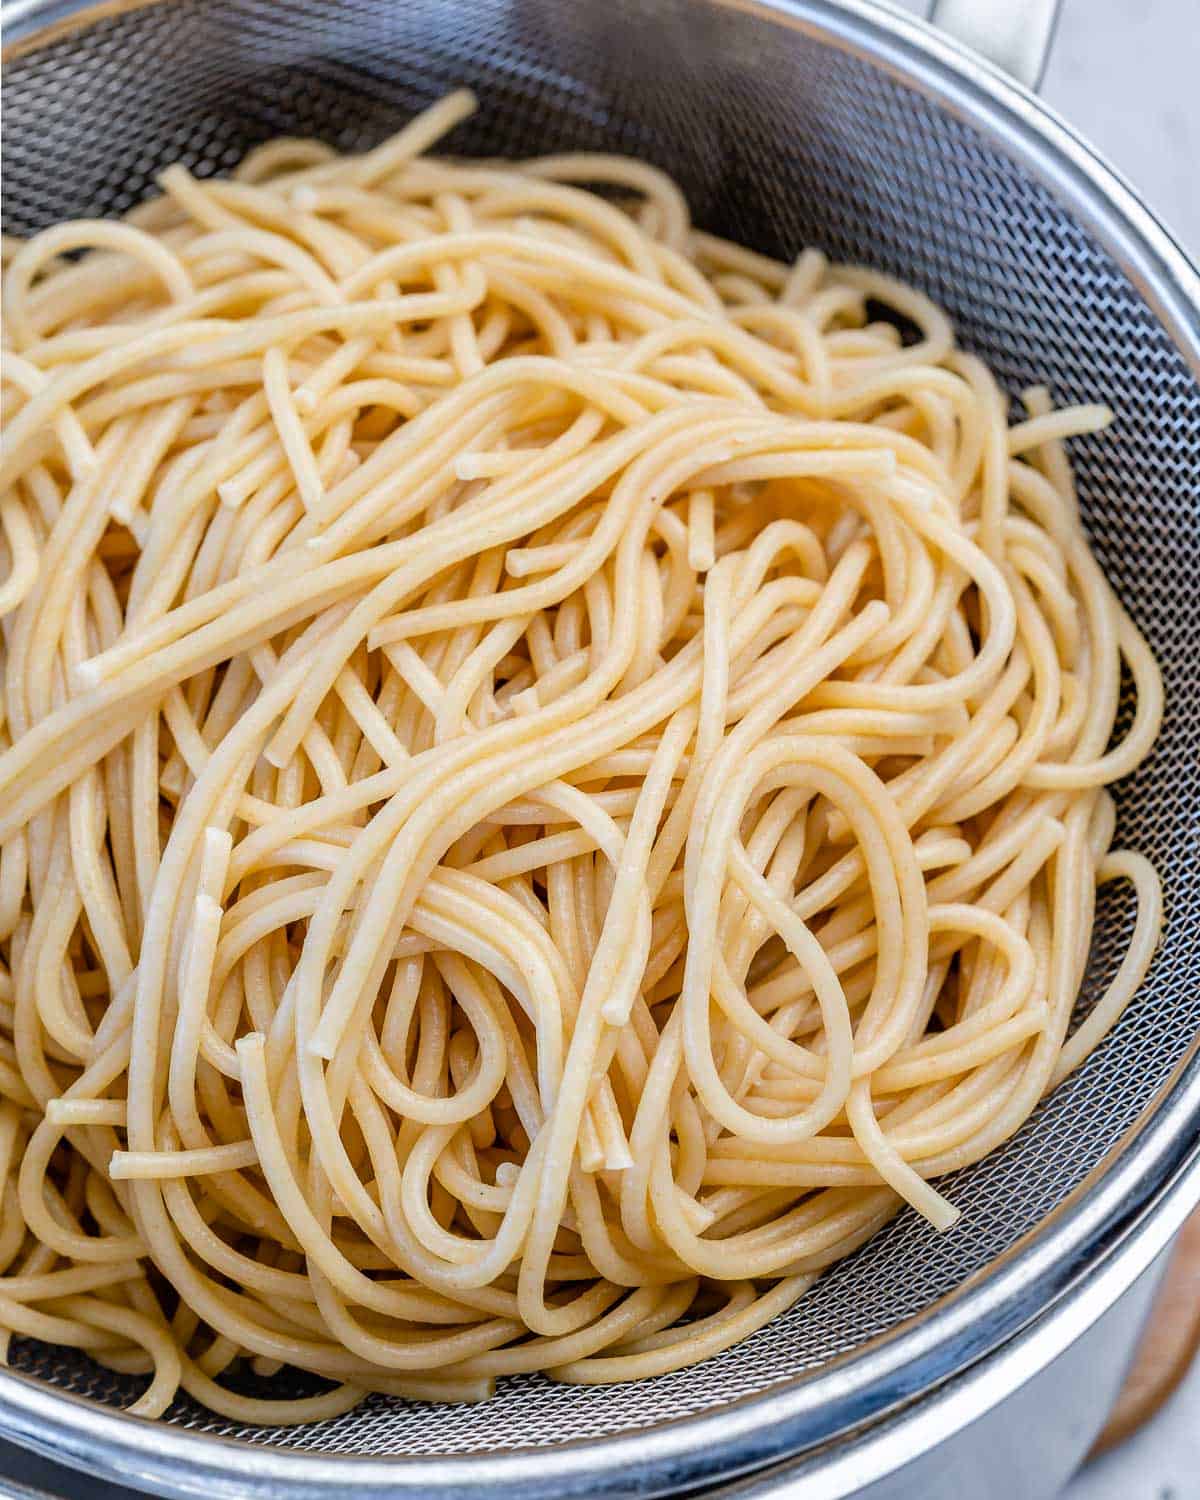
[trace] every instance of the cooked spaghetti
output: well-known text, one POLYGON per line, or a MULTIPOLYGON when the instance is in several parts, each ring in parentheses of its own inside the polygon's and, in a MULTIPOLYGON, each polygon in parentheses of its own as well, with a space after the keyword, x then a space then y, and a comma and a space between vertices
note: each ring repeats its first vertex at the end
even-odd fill
POLYGON ((423 155, 473 104, 458 93, 359 158, 293 139, 255 150, 227 182, 164 171, 161 196, 119 222, 71 222, 6 247, 0 816, 0 1334, 76 1346, 115 1370, 152 1376, 133 1411, 158 1416, 181 1390, 239 1422, 297 1422, 338 1414, 368 1393, 478 1400, 514 1371, 576 1382, 626 1381, 694 1364, 764 1325, 906 1203, 946 1230, 956 1211, 931 1181, 998 1147, 1109 1030, 1148 968, 1161 924, 1159 881, 1144 857, 1112 848, 1115 808, 1107 789, 1150 750, 1163 708, 1156 663, 1088 551, 1062 441, 1110 420, 1098 406, 1054 410, 1044 388, 1025 391, 1023 421, 929 299, 885 276, 806 252, 788 266, 692 229, 678 188, 649 164, 594 154, 501 164, 423 155), (1137 924, 1119 973, 1072 1032, 1100 883, 1135 887, 1137 924), (301 1401, 238 1396, 219 1381, 239 1361, 266 1377, 287 1363, 333 1382, 301 1401), (1114 747, 1123 666, 1137 707, 1114 747))

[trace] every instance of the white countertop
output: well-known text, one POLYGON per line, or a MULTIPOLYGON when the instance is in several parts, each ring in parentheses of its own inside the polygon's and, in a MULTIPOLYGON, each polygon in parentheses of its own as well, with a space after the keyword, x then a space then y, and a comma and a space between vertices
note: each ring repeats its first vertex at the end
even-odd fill
POLYGON ((1195 0, 1065 0, 1041 95, 1121 171, 1194 259, 1200 255, 1200 91, 1200 4, 1195 0))
POLYGON ((1195 1500, 1200 1494, 1200 1362, 1195 1362, 1185 1382, 1151 1423, 1117 1448, 1086 1466, 1069 1486, 1062 1500, 1195 1500))
MULTIPOLYGON (((1200 0, 1064 0, 1040 95, 1122 173, 1195 260, 1200 251, 1200 0)), ((932 0, 891 0, 917 16, 927 16, 932 0)))

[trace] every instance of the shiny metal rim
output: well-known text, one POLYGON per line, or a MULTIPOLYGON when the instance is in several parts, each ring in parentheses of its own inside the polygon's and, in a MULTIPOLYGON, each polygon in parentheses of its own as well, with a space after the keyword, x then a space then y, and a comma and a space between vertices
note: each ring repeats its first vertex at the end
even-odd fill
POLYGON ((971 1368, 898 1413, 883 1418, 816 1451, 804 1453, 713 1492, 712 1500, 771 1500, 802 1495, 804 1500, 851 1500, 909 1462, 932 1452, 1004 1405, 1011 1394, 1043 1374, 1056 1358, 1099 1323, 1139 1278, 1148 1273, 1200 1196, 1200 1157, 1134 1229, 1126 1233, 1119 1248, 1089 1265, 1078 1284, 1034 1322, 971 1368))
MULTIPOLYGON (((714 1411, 627 1435, 489 1457, 358 1459, 259 1447, 141 1422, 12 1374, 0 1378, 0 1434, 92 1471, 174 1495, 253 1496, 266 1500, 364 1491, 377 1495, 438 1495, 447 1500, 520 1494, 530 1500, 637 1493, 648 1495, 722 1479, 809 1450, 915 1401, 911 1440, 895 1444, 893 1468, 938 1440, 923 1395, 1007 1345, 1021 1356, 989 1366, 989 1405, 1034 1373, 1089 1325, 1140 1272, 1200 1192, 1200 1043, 1147 1117, 1044 1225, 986 1271, 915 1321, 808 1376, 714 1411), (1037 1337, 1015 1338, 1033 1324, 1037 1337)), ((1146 299, 1189 364, 1200 376, 1200 275, 1125 182, 1049 110, 994 69, 915 22, 861 0, 719 0, 868 58, 964 120, 1045 184, 1094 234, 1146 299)), ((38 33, 84 24, 112 9, 71 0, 18 0, 2 7, 6 46, 36 45, 38 33)), ((821 1494, 839 1494, 830 1465, 821 1494)))

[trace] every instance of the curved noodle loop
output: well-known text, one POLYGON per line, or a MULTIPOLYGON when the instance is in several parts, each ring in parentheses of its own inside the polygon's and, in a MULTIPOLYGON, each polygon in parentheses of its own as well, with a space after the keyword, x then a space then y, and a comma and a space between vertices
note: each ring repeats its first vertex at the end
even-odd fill
POLYGON ((477 1400, 513 1371, 598 1383, 675 1370, 731 1345, 785 1308, 907 1201, 943 1229, 956 1213, 931 1181, 1002 1143, 1111 1026, 1147 969, 1161 924, 1158 880, 1144 858, 1114 849, 1110 783, 1148 753, 1163 707, 1156 664, 1087 550, 1061 443, 1107 420, 1097 407, 1055 412, 1039 388, 1012 429, 997 385, 919 292, 807 251, 790 267, 692 230, 679 190, 650 166, 596 155, 507 164, 429 159, 421 153, 472 107, 456 94, 359 159, 293 140, 262 147, 227 181, 199 181, 177 166, 126 223, 65 225, 6 249, 5 444, 0 474, 3 701, 0 715, 0 1331, 77 1346, 117 1370, 153 1376, 135 1410, 159 1415, 180 1388, 238 1422, 299 1422, 339 1414, 367 1393, 477 1400), (1099 882, 1133 883, 1139 921, 1114 984, 1070 1040, 1099 882), (284 1362, 328 1378, 331 1390, 293 1402, 235 1395, 219 1379, 239 1359, 267 1377, 284 1362), (1137 687, 1137 715, 1113 749, 1123 661, 1137 687))

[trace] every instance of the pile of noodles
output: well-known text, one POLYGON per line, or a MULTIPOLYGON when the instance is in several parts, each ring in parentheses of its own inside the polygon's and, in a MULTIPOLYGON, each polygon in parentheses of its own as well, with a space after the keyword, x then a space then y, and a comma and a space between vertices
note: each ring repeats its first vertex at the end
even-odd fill
POLYGON ((119 222, 70 223, 5 247, 0 874, 0 1332, 73 1346, 118 1371, 153 1374, 134 1411, 157 1416, 181 1389, 239 1422, 290 1422, 337 1414, 369 1392, 476 1400, 512 1371, 600 1383, 669 1372, 732 1345, 776 1315, 907 1202, 944 1229, 956 1213, 930 1181, 998 1147, 1110 1028, 1148 967, 1160 925, 1159 881, 1143 857, 1114 849, 1110 785, 1146 756, 1162 713, 1156 664, 1089 553, 1062 440, 1105 424, 1102 408, 1054 411, 1045 389, 1024 392, 1025 420, 920 292, 809 250, 788 266, 693 230, 679 189, 648 164, 604 155, 479 164, 421 155, 472 103, 454 94, 365 156, 286 139, 254 151, 227 182, 166 170, 162 196, 119 222), (1139 916, 1120 972, 1072 1034, 1098 884, 1132 881, 1139 916), (328 1377, 331 1389, 298 1402, 236 1396, 217 1379, 240 1360, 264 1376, 287 1364, 328 1377), (1112 749, 1123 662, 1137 690, 1133 723, 1112 749))

